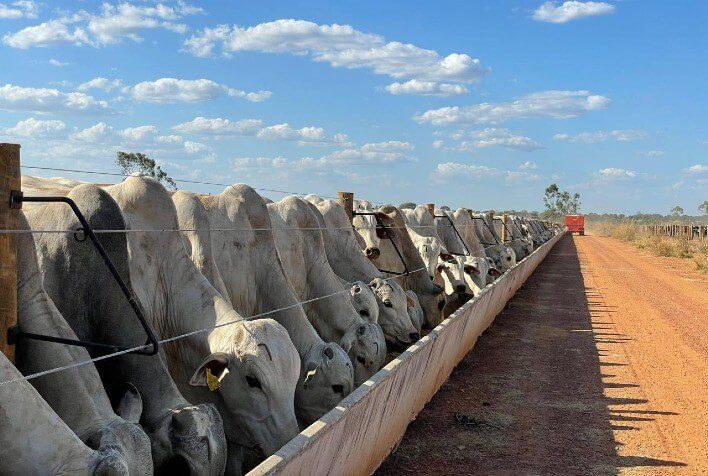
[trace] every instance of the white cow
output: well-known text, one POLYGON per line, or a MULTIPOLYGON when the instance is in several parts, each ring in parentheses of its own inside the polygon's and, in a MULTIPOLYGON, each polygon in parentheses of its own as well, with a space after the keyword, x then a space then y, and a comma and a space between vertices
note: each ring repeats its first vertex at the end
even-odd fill
MULTIPOLYGON (((130 474, 150 474, 153 468, 149 438, 138 424, 142 410, 141 396, 133 389, 123 395, 119 408, 125 411, 123 419, 115 414, 94 364, 88 364, 34 379, 31 383, 67 425, 92 449, 103 451, 107 448, 113 448, 126 463, 130 474)), ((77 338, 44 289, 41 273, 38 266, 34 240, 31 234, 18 235, 18 326, 22 332, 60 337, 73 340, 77 338)), ((91 359, 85 348, 26 339, 22 339, 16 346, 16 363, 18 370, 27 375, 91 359)), ((20 213, 20 228, 30 230, 24 214, 20 213)))
MULTIPOLYGON (((97 368, 112 400, 117 401, 126 387, 136 386, 142 398, 143 410, 140 422, 151 439, 153 463, 158 470, 189 470, 195 474, 218 474, 223 471, 226 460, 226 445, 221 417, 212 405, 191 405, 179 392, 162 358, 125 354, 97 363, 97 368)), ((116 344, 131 347, 145 343, 145 334, 127 300, 95 249, 88 242, 80 243, 70 235, 37 233, 35 239, 38 255, 44 277, 45 289, 76 334, 83 340, 116 344)), ((76 204, 93 229, 125 230, 125 222, 118 206, 107 192, 94 185, 85 184, 75 187, 68 195, 76 204)), ((48 204, 27 211, 28 220, 34 229, 76 229, 81 225, 68 206, 48 204)), ((129 272, 127 239, 124 233, 99 234, 102 245, 129 289, 134 289, 129 272)))
MULTIPOLYGON (((238 465, 236 445, 251 447, 257 444, 267 454, 272 454, 299 431, 294 410, 294 393, 300 371, 300 361, 296 350, 285 329, 273 319, 244 320, 209 282, 189 258, 179 233, 134 231, 128 235, 130 273, 134 288, 152 324, 163 338, 192 333, 189 337, 163 346, 162 354, 176 383, 184 395, 194 403, 214 403, 223 419, 226 437, 229 444, 229 468, 238 465)), ((128 226, 134 230, 178 230, 177 214, 169 194, 159 182, 149 178, 129 177, 121 183, 106 188, 119 206, 128 226)))
MULTIPOLYGON (((227 230, 211 233, 212 252, 221 277, 235 309, 248 316, 279 310, 267 316, 279 322, 287 331, 301 361, 294 397, 295 411, 299 421, 304 425, 309 425, 331 409, 353 389, 353 368, 346 354, 337 344, 324 342, 314 330, 287 279, 277 254, 271 223, 264 199, 251 188, 241 183, 226 188, 221 194, 199 197, 207 211, 208 223, 198 224, 198 229, 209 225, 214 229, 227 230)), ((186 220, 184 209, 180 206, 180 222, 186 220)))
POLYGON ((326 254, 316 207, 308 202, 296 197, 287 197, 277 202, 268 205, 271 221, 275 226, 274 234, 277 250, 287 277, 300 301, 312 300, 322 296, 331 296, 309 302, 303 306, 308 318, 323 339, 339 342, 350 357, 354 366, 355 385, 360 385, 380 369, 383 365, 386 354, 386 347, 383 332, 379 326, 363 319, 352 305, 339 279, 330 266, 326 254))
MULTIPOLYGON (((437 326, 442 320, 442 310, 445 304, 442 287, 432 282, 429 278, 426 266, 411 239, 406 228, 402 212, 394 206, 388 205, 379 208, 380 215, 386 225, 391 227, 389 231, 398 249, 401 254, 410 274, 402 276, 397 278, 404 290, 411 290, 416 293, 425 316, 425 327, 431 329, 437 326)), ((404 267, 399 256, 390 240, 379 238, 377 247, 381 250, 379 258, 371 261, 381 269, 402 272, 404 267)), ((363 235, 367 241, 367 247, 374 246, 372 234, 363 235)))
POLYGON ((402 209, 406 220, 406 225, 409 235, 425 264, 430 278, 435 280, 436 269, 441 254, 444 254, 443 259, 449 259, 452 257, 447 252, 441 239, 438 235, 434 218, 425 206, 419 205, 413 209, 402 209))
MULTIPOLYGON (((99 451, 88 448, 41 397, 32 385, 22 379, 14 382, 0 385, 0 458, 3 474, 23 476, 30 475, 70 474, 75 475, 129 475, 128 465, 117 449, 109 447, 99 451)), ((0 381, 19 379, 23 376, 9 361, 4 354, 0 353, 0 381)))
POLYGON ((421 328, 412 324, 408 311, 408 298, 402 287, 393 279, 384 279, 383 275, 364 254, 358 240, 362 238, 352 227, 344 208, 332 199, 315 201, 319 213, 320 225, 324 228, 323 235, 327 259, 333 270, 342 281, 349 282, 364 281, 373 292, 378 309, 378 322, 384 333, 387 343, 395 350, 400 350, 420 338, 421 328))

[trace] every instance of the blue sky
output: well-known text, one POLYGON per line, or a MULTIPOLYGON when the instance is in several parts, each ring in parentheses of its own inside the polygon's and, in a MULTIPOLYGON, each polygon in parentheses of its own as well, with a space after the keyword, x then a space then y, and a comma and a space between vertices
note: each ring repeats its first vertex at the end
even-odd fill
MULTIPOLYGON (((22 164, 116 172, 116 150, 142 151, 159 160, 172 176, 330 195, 345 189, 376 202, 428 202, 481 209, 542 209, 541 195, 551 181, 582 195, 584 211, 632 213, 637 211, 666 213, 677 203, 691 214, 708 195, 707 64, 706 57, 708 6, 704 2, 624 1, 590 2, 499 1, 435 2, 414 6, 408 2, 172 2, 156 3, 40 2, 0 0, 0 60, 4 66, 0 85, 0 140, 22 143, 22 164)), ((218 193, 219 187, 189 186, 194 191, 218 193)))

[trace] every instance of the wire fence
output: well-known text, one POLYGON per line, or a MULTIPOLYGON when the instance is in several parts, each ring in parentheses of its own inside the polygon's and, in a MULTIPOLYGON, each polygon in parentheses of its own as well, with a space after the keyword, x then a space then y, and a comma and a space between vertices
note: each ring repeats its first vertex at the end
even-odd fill
MULTIPOLYGON (((317 230, 341 230, 352 229, 356 230, 377 229, 377 226, 363 227, 328 227, 283 227, 261 228, 188 228, 166 229, 132 229, 92 230, 97 234, 126 233, 150 233, 195 232, 203 231, 214 232, 235 232, 317 230)), ((279 308, 218 324, 182 334, 158 340, 158 344, 165 344, 174 342, 219 328, 261 318, 321 300, 331 298, 341 294, 350 293, 348 288, 340 291, 298 302, 279 308)), ((152 344, 143 344, 134 347, 118 351, 81 361, 0 382, 0 387, 20 381, 27 381, 48 375, 142 350, 149 349, 152 344)), ((74 234, 82 230, 48 229, 33 230, 29 229, 18 229, 16 230, 0 230, 0 234, 30 234, 41 233, 64 234, 74 234)), ((126 177, 131 175, 127 174, 32 166, 21 166, 28 169, 126 177)), ((173 179, 177 182, 221 186, 232 186, 227 184, 180 179, 173 179)), ((496 243, 470 253, 467 256, 481 255, 486 256, 486 250, 500 246, 501 243, 496 243)), ((256 190, 298 195, 309 195, 304 193, 272 189, 251 187, 256 190)), ((386 226, 390 229, 423 228, 438 228, 438 225, 416 225, 412 226, 386 226)), ((384 281, 396 279, 426 270, 425 266, 402 275, 386 277, 384 281)), ((323 198, 335 199, 337 198, 318 195, 323 198)), ((472 224, 460 226, 475 226, 472 224)), ((450 224, 441 226, 454 226, 450 224)), ((348 282, 349 286, 354 282, 348 282)))

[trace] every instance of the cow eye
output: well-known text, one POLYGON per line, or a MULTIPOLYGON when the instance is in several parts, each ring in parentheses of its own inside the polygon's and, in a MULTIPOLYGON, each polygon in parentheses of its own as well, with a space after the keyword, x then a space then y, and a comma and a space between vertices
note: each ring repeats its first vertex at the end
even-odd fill
POLYGON ((249 387, 254 388, 262 389, 261 383, 260 382, 257 378, 250 376, 246 376, 245 378, 249 386, 249 387))
POLYGON ((342 385, 332 385, 332 387, 331 387, 334 393, 341 394, 343 395, 344 393, 344 386, 342 385))
POLYGON ((365 358, 362 356, 357 356, 356 358, 357 362, 361 363, 363 366, 365 363, 365 358))
POLYGON ((393 306, 390 300, 386 300, 383 302, 385 307, 392 308, 393 306))

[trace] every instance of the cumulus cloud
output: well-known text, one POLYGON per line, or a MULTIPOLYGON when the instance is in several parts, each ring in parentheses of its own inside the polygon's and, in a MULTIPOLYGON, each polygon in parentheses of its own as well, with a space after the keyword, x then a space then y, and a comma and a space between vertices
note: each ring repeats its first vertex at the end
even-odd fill
POLYGON ((161 3, 153 5, 136 5, 129 3, 121 3, 116 6, 106 3, 102 4, 100 12, 92 13, 83 10, 72 15, 49 20, 38 25, 34 25, 4 36, 3 41, 6 45, 16 48, 25 49, 33 47, 44 47, 57 44, 87 45, 95 47, 119 43, 125 39, 138 42, 143 39, 139 34, 142 30, 161 29, 183 34, 187 31, 186 25, 178 21, 186 16, 200 13, 202 9, 181 2, 174 6, 167 6, 161 3))
POLYGON ((612 13, 615 9, 614 5, 605 2, 585 1, 564 1, 561 5, 553 1, 547 1, 538 7, 534 12, 532 18, 537 21, 560 24, 585 17, 602 15, 612 13))
POLYGON ((105 101, 99 101, 88 95, 81 93, 65 93, 56 89, 23 87, 10 84, 6 84, 0 88, 0 109, 12 111, 25 111, 82 114, 113 114, 112 110, 105 101))
POLYGON ((694 174, 698 174, 708 172, 708 166, 707 166, 703 164, 695 164, 685 169, 686 172, 694 174))
POLYGON ((435 125, 462 124, 496 124, 515 119, 523 118, 546 117, 558 119, 573 118, 591 111, 601 110, 607 107, 610 102, 609 98, 599 95, 594 95, 585 90, 572 91, 551 90, 525 95, 511 102, 493 103, 483 103, 474 105, 447 107, 429 110, 414 116, 414 120, 420 123, 429 123, 435 125))
POLYGON ((438 96, 450 96, 468 93, 468 89, 464 85, 458 84, 440 83, 433 81, 422 81, 415 78, 405 82, 395 82, 386 86, 385 89, 393 95, 407 95, 438 96))
POLYGON ((2 133, 12 137, 33 138, 51 136, 55 135, 64 131, 66 127, 65 123, 59 120, 39 120, 31 117, 23 121, 19 121, 15 126, 2 129, 2 133))
POLYGON ((523 170, 516 171, 502 170, 492 167, 473 164, 465 164, 454 162, 446 162, 437 165, 435 169, 430 175, 430 179, 437 183, 451 183, 458 182, 463 183, 470 180, 495 179, 503 178, 508 183, 517 183, 527 181, 535 181, 540 179, 540 175, 523 170))
POLYGON ((114 129, 103 122, 100 122, 96 124, 84 129, 75 132, 71 134, 70 139, 78 141, 97 144, 98 143, 102 143, 111 139, 114 133, 114 129))
POLYGON ((33 1, 24 0, 20 0, 10 3, 11 4, 0 3, 0 19, 36 18, 39 10, 37 3, 33 1))
POLYGON ((457 52, 442 57, 438 52, 399 42, 388 42, 380 35, 365 33, 347 25, 323 25, 303 20, 281 19, 275 21, 263 23, 250 27, 220 25, 214 28, 205 28, 184 42, 185 50, 198 57, 212 56, 216 49, 226 56, 243 51, 255 51, 271 53, 285 53, 310 56, 313 61, 325 62, 336 68, 368 68, 375 73, 408 81, 391 85, 386 89, 395 94, 454 94, 459 94, 462 88, 449 83, 476 83, 490 70, 481 66, 479 60, 457 52), (412 83, 407 80, 418 80, 412 83))
POLYGON ((341 133, 328 137, 325 130, 321 127, 309 126, 298 128, 293 128, 287 123, 278 124, 264 127, 263 121, 255 119, 245 119, 237 121, 221 118, 211 118, 197 117, 191 121, 179 124, 172 128, 176 131, 189 134, 220 137, 231 136, 254 136, 260 139, 269 140, 275 140, 296 141, 301 144, 348 144, 348 136, 341 133))
POLYGON ((103 77, 97 77, 88 81, 77 86, 76 90, 83 91, 87 91, 91 89, 97 89, 105 92, 109 92, 122 87, 122 80, 119 79, 109 80, 103 77))
POLYGON ((631 179, 636 177, 640 174, 635 171, 618 168, 603 168, 597 172, 600 177, 604 179, 611 180, 631 179))
POLYGON ((518 167, 521 170, 534 170, 538 168, 537 164, 534 162, 530 161, 526 161, 518 167))
POLYGON ((493 147, 502 147, 513 150, 531 151, 543 148, 540 144, 528 137, 515 134, 508 129, 492 128, 468 131, 464 130, 459 130, 451 134, 451 137, 459 142, 450 146, 443 145, 443 141, 437 141, 436 148, 444 150, 465 151, 472 151, 480 148, 493 147))
POLYGON ((585 132, 576 135, 560 134, 553 135, 554 140, 571 142, 576 143, 593 143, 609 141, 626 142, 643 139, 649 135, 644 130, 611 130, 609 131, 585 132))
POLYGON ((125 90, 135 101, 154 103, 197 102, 212 100, 224 94, 245 99, 254 102, 259 102, 269 98, 273 94, 269 91, 248 92, 231 88, 207 79, 190 80, 171 78, 161 78, 157 80, 141 82, 125 90))

